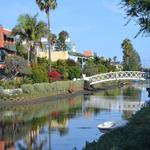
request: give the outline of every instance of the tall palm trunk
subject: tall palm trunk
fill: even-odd
[[[50,31],[51,33],[50,26],[50,12],[49,10],[47,14],[48,24],[48,44],[49,50],[48,55],[49,53],[48,58],[49,56],[48,61],[48,69],[50,73],[51,71],[51,50],[50,37]]]
[[[28,53],[28,67],[30,64],[30,58],[31,46],[31,42],[27,41],[28,45],[27,43]]]

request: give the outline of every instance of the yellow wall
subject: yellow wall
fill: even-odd
[[[59,60],[59,59],[62,60],[66,60],[70,57],[69,56],[67,51],[52,51],[51,54],[51,59],[53,62]],[[39,52],[37,54],[38,57],[47,57],[48,59],[48,51],[43,52],[43,51]]]

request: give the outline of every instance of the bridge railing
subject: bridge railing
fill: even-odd
[[[111,81],[116,80],[145,80],[147,78],[147,74],[145,72],[135,71],[120,71],[118,72],[113,72],[100,74],[89,77],[86,77],[86,80],[88,80],[90,84],[95,84],[101,82]]]

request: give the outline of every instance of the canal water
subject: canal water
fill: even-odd
[[[33,105],[15,106],[0,106],[0,150],[8,150],[9,148],[13,148],[16,150],[32,150],[30,149],[39,150],[81,150],[85,146],[86,142],[91,142],[98,139],[103,134],[98,130],[96,126],[101,123],[105,121],[119,121],[127,119],[131,117],[135,112],[139,110],[141,106],[144,102],[149,100],[146,90],[147,85],[134,83],[125,87],[109,89],[104,91],[99,92],[89,95],[83,95],[76,97],[68,99],[51,101],[47,103]]]

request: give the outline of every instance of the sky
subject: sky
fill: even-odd
[[[150,40],[149,37],[144,37],[140,36],[135,39],[134,38],[139,29],[139,27],[136,23],[132,21],[126,26],[125,25],[128,19],[127,19],[124,11],[119,4],[120,0],[57,0],[58,4],[57,8],[51,12],[51,31],[56,34],[64,30],[68,32],[72,41],[76,44],[77,50],[78,52],[82,53],[86,50],[91,50],[99,56],[114,58],[112,57],[116,56],[119,61],[122,61],[122,51],[121,44],[125,38],[129,38],[131,41],[135,49],[139,54],[141,58],[144,67],[150,66],[149,47]],[[20,14],[29,14],[33,15],[39,13],[38,19],[47,22],[45,13],[40,11],[34,0],[0,0],[0,24],[6,28],[11,29],[17,24],[17,20]]]

